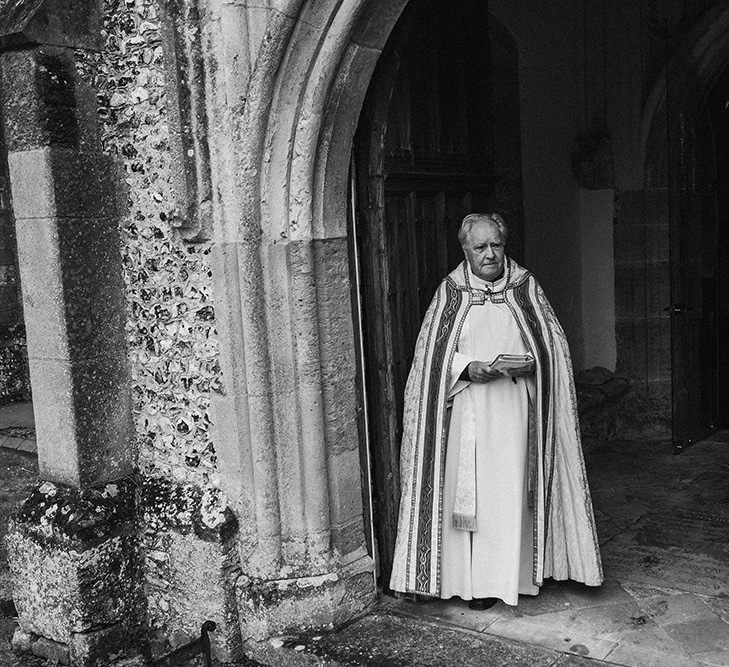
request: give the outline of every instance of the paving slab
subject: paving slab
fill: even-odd
[[[598,665],[606,666],[616,664],[608,661],[602,661],[593,659],[571,654],[563,654],[552,667],[595,667]]]
[[[565,595],[573,607],[580,609],[597,606],[613,604],[633,603],[633,599],[618,581],[612,580],[605,580],[602,586],[598,587],[587,586],[578,582],[569,581],[562,584],[562,589]]]
[[[599,507],[595,506],[594,511],[595,520],[600,543],[601,545],[619,533],[623,528],[610,517],[606,512],[602,511]]]
[[[512,615],[517,617],[528,616],[534,616],[571,609],[572,606],[565,591],[565,583],[551,580],[547,580],[537,596],[529,596],[525,595],[519,596],[518,605],[506,608]]]
[[[560,651],[598,659],[604,659],[617,646],[616,642],[596,636],[593,630],[575,610],[570,610],[536,616],[516,618],[500,618],[486,629],[486,633]]]
[[[680,590],[709,595],[729,595],[729,517],[713,516],[699,511],[684,510],[668,514],[654,512],[642,518],[606,544],[602,550],[603,564],[610,577],[620,580],[658,586],[669,584]]]
[[[0,429],[11,427],[29,428],[34,429],[34,419],[32,403],[11,403],[0,406]]]
[[[641,605],[646,614],[652,618],[658,625],[662,626],[683,623],[697,619],[713,619],[717,617],[712,608],[697,596],[690,593],[681,593],[676,595],[662,595],[642,601]]]
[[[729,666],[729,653],[725,652],[713,652],[709,652],[694,654],[693,658],[699,665],[722,666]]]
[[[0,406],[0,448],[22,451],[28,453],[37,453],[35,434],[33,407],[31,403],[11,403]]]
[[[632,598],[642,605],[655,598],[668,597],[685,594],[684,592],[676,589],[669,588],[665,586],[652,586],[630,582],[623,582],[621,585]]]
[[[684,649],[690,655],[710,652],[715,654],[724,653],[729,657],[729,626],[716,616],[714,619],[699,618],[681,623],[663,626],[666,633]]]
[[[697,667],[697,660],[680,652],[664,651],[626,642],[621,644],[609,654],[607,660],[615,664],[633,667]]]
[[[474,631],[481,632],[498,619],[509,614],[507,606],[500,602],[490,609],[481,611],[468,609],[468,603],[459,599],[443,600],[435,600],[431,602],[415,602],[402,598],[387,603],[390,609],[398,613],[419,618],[429,621],[438,621],[454,625]]]
[[[625,636],[638,630],[641,635],[649,636],[660,627],[651,619],[645,613],[634,601],[629,603],[613,604],[585,608],[578,611],[581,617],[598,637],[605,637],[617,641],[621,640]],[[665,639],[665,634],[661,632],[660,639]]]
[[[711,608],[713,612],[722,619],[725,623],[729,623],[729,598],[725,597],[718,597],[701,595],[700,597],[704,603]]]

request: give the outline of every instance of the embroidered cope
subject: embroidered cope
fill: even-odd
[[[516,605],[518,593],[536,594],[544,578],[571,579],[598,586],[602,581],[601,563],[579,437],[571,363],[564,333],[535,278],[509,258],[504,276],[495,283],[487,283],[474,276],[464,261],[442,282],[423,321],[406,389],[401,460],[402,494],[391,589],[447,598],[497,597]],[[500,353],[531,354],[536,362],[535,376],[511,381],[508,377],[479,385],[458,378],[471,360],[490,361]]]

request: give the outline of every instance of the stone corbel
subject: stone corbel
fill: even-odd
[[[212,192],[209,149],[208,144],[208,124],[205,103],[205,69],[201,42],[200,15],[197,0],[166,0],[161,3],[163,46],[165,62],[170,133],[170,147],[174,162],[184,167],[173,175],[173,185],[177,209],[172,212],[171,220],[186,240],[196,242],[209,239],[212,227]]]

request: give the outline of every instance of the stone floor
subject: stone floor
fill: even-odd
[[[668,444],[614,443],[588,454],[587,463],[601,544],[606,583],[598,590],[570,582],[548,582],[536,598],[522,597],[517,608],[500,604],[487,612],[471,612],[463,602],[445,601],[423,604],[385,598],[383,604],[396,613],[447,623],[451,626],[621,665],[668,667],[690,665],[729,665],[729,433],[724,432],[694,446],[674,457]]]
[[[11,403],[0,406],[0,447],[32,453],[36,453],[36,442],[33,409],[32,403]]]
[[[537,598],[522,598],[517,608],[499,604],[491,610],[476,613],[459,601],[416,604],[407,600],[384,597],[374,612],[337,631],[285,638],[271,644],[259,655],[262,663],[276,665],[497,665],[591,666],[603,664],[665,667],[697,665],[729,665],[729,433],[724,432],[674,457],[668,444],[612,443],[588,454],[587,463],[601,542],[606,582],[599,590],[568,582],[548,582]],[[9,508],[23,496],[36,474],[33,456],[0,448],[0,467],[4,471],[0,499],[0,538]],[[31,658],[21,662],[9,653],[7,644],[14,622],[4,616],[0,605],[0,665],[39,665]],[[8,592],[5,580],[6,566],[0,548],[0,602]]]

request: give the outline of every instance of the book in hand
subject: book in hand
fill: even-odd
[[[531,355],[499,354],[490,365],[489,369],[505,374],[510,372],[528,369],[533,363],[534,359]]]

